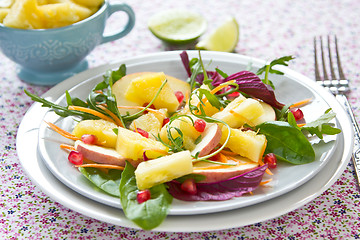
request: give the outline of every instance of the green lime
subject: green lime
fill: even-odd
[[[211,33],[196,45],[196,48],[202,50],[220,51],[227,52],[232,52],[234,51],[239,39],[239,25],[234,17],[232,17],[227,20],[220,26],[217,28]]]
[[[194,41],[198,38],[205,32],[207,24],[205,19],[200,15],[196,13],[183,9],[170,9],[158,13],[151,17],[148,22],[148,26],[151,32],[158,38],[162,40],[167,43],[179,45],[180,44],[186,44],[190,43]]]

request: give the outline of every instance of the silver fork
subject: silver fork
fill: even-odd
[[[354,129],[354,147],[352,156],[352,160],[354,165],[358,183],[358,187],[360,187],[360,134],[359,127],[356,120],[351,108],[350,104],[346,96],[346,94],[350,92],[349,84],[349,80],[345,76],[342,69],[338,48],[337,39],[334,35],[335,45],[335,49],[338,73],[338,77],[336,77],[335,72],[333,65],[333,60],[331,52],[331,45],[330,47],[331,38],[329,35],[327,38],[327,46],[329,61],[330,72],[331,78],[329,78],[326,68],[325,57],[325,52],[322,37],[319,38],[320,44],[321,55],[323,74],[323,79],[321,79],[318,65],[317,40],[315,36],[314,41],[315,68],[315,77],[317,82],[329,90],[336,98],[344,108],[349,115],[351,119]]]

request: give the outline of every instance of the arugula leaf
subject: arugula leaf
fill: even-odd
[[[288,66],[288,63],[289,61],[294,59],[294,57],[292,56],[284,56],[270,62],[270,64],[268,64],[259,69],[258,70],[256,73],[258,75],[260,75],[268,70],[269,73],[278,74],[278,75],[282,75],[285,74],[280,71],[276,70],[275,69],[274,71],[273,66],[277,65],[281,65]]]
[[[333,109],[327,109],[324,114],[314,121],[307,124],[300,129],[307,131],[312,135],[316,135],[321,139],[323,139],[323,134],[332,135],[334,135],[340,133],[341,131],[340,129],[333,127],[329,122],[337,115],[331,110]]]
[[[256,126],[260,134],[265,134],[267,141],[267,145],[265,153],[273,153],[281,160],[294,164],[304,164],[312,162],[315,160],[315,153],[313,149],[311,144],[302,132],[298,128],[291,126],[288,122],[275,121],[270,122],[266,122]]]
[[[173,198],[168,192],[164,184],[160,184],[153,187],[149,189],[151,193],[151,199],[147,200],[147,201],[140,204],[137,202],[136,198],[138,190],[134,173],[135,169],[132,165],[127,162],[122,174],[121,178],[119,192],[120,190],[120,199],[123,210],[127,218],[129,219],[145,230],[150,230],[160,225],[166,217],[170,208]]]
[[[87,168],[79,167],[79,171],[89,180],[96,186],[98,187],[107,193],[113,196],[120,197],[119,186],[120,186],[121,170],[111,169],[109,169],[108,173],[104,173],[104,172],[96,168]]]

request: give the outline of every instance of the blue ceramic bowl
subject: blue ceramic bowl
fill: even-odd
[[[135,15],[131,7],[126,4],[111,4],[106,0],[97,12],[88,18],[68,26],[52,29],[26,30],[6,27],[0,23],[0,47],[3,53],[14,62],[18,64],[18,74],[19,78],[28,83],[39,85],[54,85],[79,72],[85,70],[88,66],[87,62],[85,58],[97,45],[118,39],[128,34],[132,29],[135,23]],[[128,15],[128,20],[124,28],[113,34],[104,36],[103,34],[107,19],[113,12],[122,11]]]

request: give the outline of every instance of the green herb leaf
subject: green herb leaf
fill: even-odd
[[[331,109],[327,109],[324,114],[314,121],[307,124],[300,129],[307,131],[312,135],[316,135],[321,139],[323,139],[323,134],[332,135],[333,135],[337,134],[341,132],[341,130],[332,126],[329,122],[336,117],[336,115]]]
[[[163,222],[167,215],[171,205],[173,197],[169,194],[164,184],[157,185],[151,188],[150,189],[151,195],[151,199],[150,199],[143,203],[139,204],[136,199],[137,194],[138,190],[134,173],[135,169],[132,165],[127,162],[121,178],[120,185],[120,199],[123,210],[127,218],[129,219],[145,230],[150,230],[158,226]]]
[[[259,133],[265,135],[267,140],[267,145],[265,153],[274,153],[281,160],[294,164],[304,164],[312,162],[315,160],[315,153],[313,149],[311,144],[301,131],[298,128],[291,126],[288,122],[274,121],[270,122],[263,123],[257,126]]]
[[[120,197],[119,186],[120,186],[121,172],[123,171],[114,169],[109,169],[108,173],[107,174],[100,170],[96,168],[87,168],[79,167],[79,171],[89,180],[96,186],[112,196]]]
[[[270,62],[270,64],[268,64],[259,69],[256,74],[259,75],[260,75],[264,72],[266,72],[267,65],[268,67],[269,65],[269,73],[277,74],[281,75],[285,74],[280,71],[272,69],[274,65],[281,65],[288,66],[288,62],[294,59],[294,57],[292,56],[283,56],[285,57],[281,57]]]

